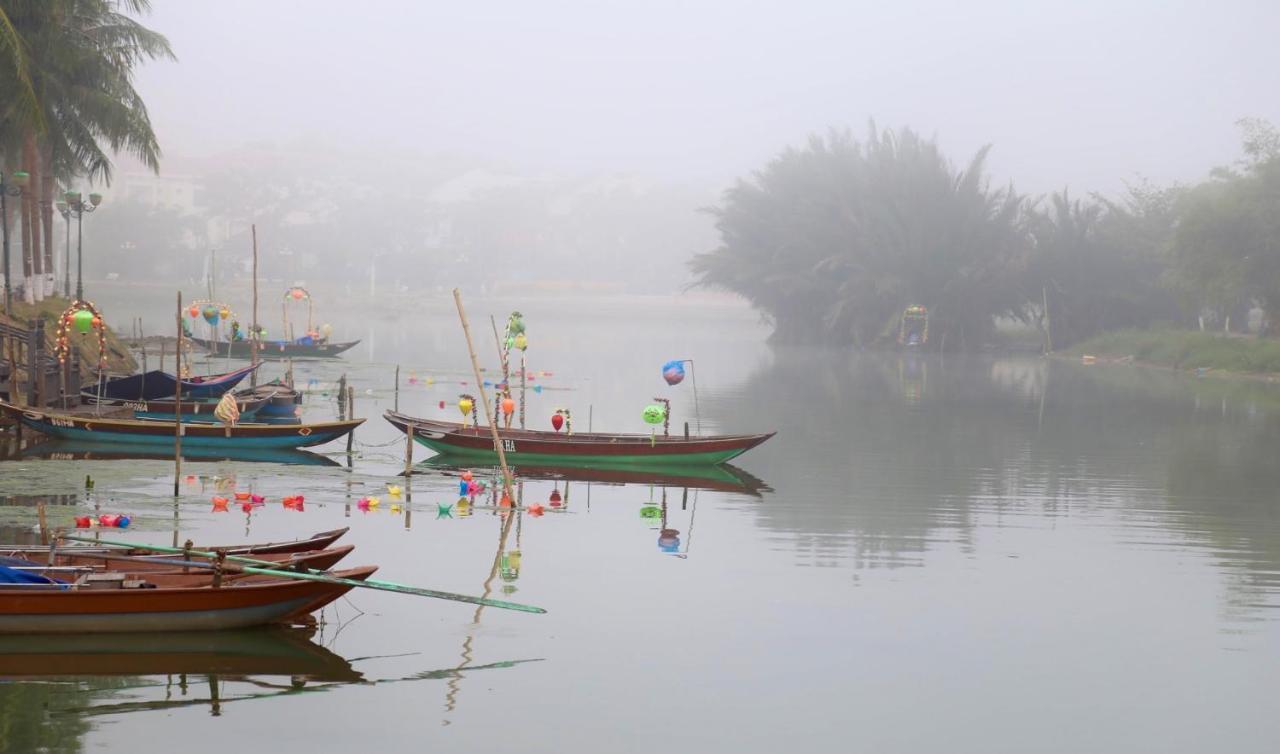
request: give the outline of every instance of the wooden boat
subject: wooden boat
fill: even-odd
[[[499,429],[498,433],[508,463],[512,465],[606,462],[631,465],[719,464],[729,460],[769,439],[775,433],[693,437],[661,436],[653,437],[647,434],[561,433],[533,430]],[[452,456],[496,462],[497,456],[490,428],[465,426],[458,423],[416,418],[388,410],[383,418],[406,434],[413,424],[413,440],[440,453]]]
[[[53,439],[23,448],[18,455],[24,458],[43,458],[61,460],[110,460],[133,459],[173,461],[173,450],[156,444],[80,441]],[[291,448],[220,448],[190,447],[184,444],[182,455],[184,459],[192,461],[231,461],[312,466],[339,466],[339,462],[327,456]],[[254,421],[272,423],[276,421],[257,417]],[[295,419],[293,424],[301,424]]]
[[[132,410],[135,419],[174,419],[175,403],[171,396],[166,400],[142,401],[123,401],[119,405]],[[184,422],[200,421],[207,422],[219,421],[214,414],[220,399],[198,399],[190,401],[184,400],[181,404],[181,415]],[[241,421],[246,421],[254,418],[264,406],[268,404],[273,396],[253,394],[243,396],[236,393],[235,397]]]
[[[298,448],[323,444],[344,436],[363,423],[364,419],[289,425],[243,423],[234,425],[191,423],[182,423],[183,447],[223,449]],[[0,401],[0,412],[43,434],[59,439],[100,442],[172,445],[175,432],[175,421],[117,419],[35,411]]]
[[[93,405],[124,405],[128,402],[163,400],[172,400],[178,385],[178,379],[173,375],[156,369],[145,373],[112,379],[100,384],[89,385],[81,390],[81,401]],[[196,399],[219,398],[238,384],[257,367],[252,365],[234,371],[221,374],[185,379],[181,381],[183,398]]]
[[[103,571],[123,571],[131,576],[151,579],[169,575],[190,575],[207,579],[208,569],[187,565],[181,556],[166,556],[123,554],[121,548],[95,548],[72,546],[55,549],[53,566],[57,568],[91,568]],[[305,568],[315,570],[329,570],[354,550],[353,544],[338,547],[297,552],[255,554],[253,558],[274,564],[275,568]],[[50,565],[48,548],[15,548],[0,551],[0,564],[12,566],[16,563],[24,563],[28,566],[38,568]],[[195,558],[194,562],[208,562],[202,558]]]
[[[220,550],[230,555],[242,555],[256,557],[272,554],[296,553],[326,549],[348,532],[350,527],[343,527],[338,529],[320,532],[302,539],[262,543],[214,546],[196,545],[193,549],[209,552]],[[131,556],[154,556],[154,552],[147,550],[110,547],[100,547],[92,545],[65,545],[57,549],[62,552],[90,553],[97,551],[102,551]],[[0,545],[0,554],[21,549],[34,553],[43,553],[37,557],[47,558],[48,547],[33,547],[24,545],[10,546]]]
[[[8,680],[28,678],[189,674],[249,676],[282,676],[313,681],[340,682],[359,682],[365,679],[347,660],[312,641],[313,629],[273,627],[218,632],[90,634],[50,636],[32,635],[6,637],[0,659],[0,676]]]
[[[333,358],[354,347],[361,341],[335,342],[303,339],[296,340],[260,341],[257,357],[268,360],[318,358]],[[192,337],[191,341],[216,356],[243,359],[251,359],[250,340],[216,341]]]
[[[759,497],[773,489],[760,479],[730,464],[698,465],[676,464],[669,467],[657,464],[638,467],[633,464],[618,464],[607,462],[540,464],[521,463],[510,467],[514,478],[529,480],[564,481],[615,485],[637,484],[673,488],[695,489],[741,493]],[[444,470],[475,471],[477,467],[446,453],[429,458],[418,465]],[[499,472],[494,468],[494,476]]]
[[[295,580],[256,576],[218,586],[133,588],[75,588],[70,585],[0,585],[0,634],[69,633],[171,632],[233,629],[297,621],[349,592],[351,585],[325,581]],[[333,577],[365,581],[378,569],[374,565],[333,572]]]
[[[303,400],[301,392],[279,380],[240,390],[235,393],[238,400],[242,398],[247,401],[266,400],[259,407],[255,416],[262,419],[273,418],[296,418],[299,414],[299,406]]]

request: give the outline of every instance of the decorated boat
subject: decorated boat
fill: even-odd
[[[347,593],[353,586],[337,579],[365,581],[378,569],[372,565],[329,573],[333,580],[294,580],[266,576],[242,579],[219,585],[169,587],[125,582],[100,587],[54,581],[0,584],[0,634],[65,633],[171,632],[233,629],[298,621]]]
[[[227,424],[181,423],[183,447],[220,449],[281,448],[296,448],[320,445],[345,436],[363,423],[364,419],[280,425],[255,423]],[[0,414],[5,414],[31,429],[54,438],[104,443],[153,444],[173,445],[176,422],[164,420],[117,419],[37,411],[0,401]]]
[[[175,414],[175,403],[171,396],[166,400],[138,401],[123,401],[122,406],[133,411],[134,419],[165,419],[172,420]],[[217,399],[199,399],[181,402],[181,418],[185,422],[198,421],[209,422],[220,421],[214,413],[222,398]],[[236,394],[235,398],[238,414],[241,420],[248,420],[254,418],[272,399],[272,395],[266,394],[249,393],[244,395]]]
[[[204,339],[191,336],[192,342],[216,356],[251,359],[256,341],[257,358],[269,359],[333,358],[357,345],[359,340],[342,342],[332,341],[332,328],[328,325],[315,326],[312,295],[303,287],[294,286],[285,291],[282,306],[284,339],[272,340],[266,337],[265,329],[259,328],[257,333],[245,333],[237,321],[228,321],[229,333],[226,339]],[[194,304],[188,312],[193,319],[200,315],[215,327],[220,319],[229,319],[233,314],[223,305],[207,304],[203,307]],[[289,305],[303,302],[307,305],[307,327],[300,337],[294,337],[294,331],[289,319]]]
[[[604,462],[633,465],[718,464],[729,460],[766,441],[776,433],[684,437],[644,434],[569,433],[504,428],[497,431],[508,463],[514,466],[534,464],[553,465],[564,462]],[[454,457],[496,462],[498,458],[490,428],[431,419],[417,418],[393,411],[386,411],[384,418],[402,432],[410,433],[415,441],[439,453]]]
[[[89,385],[81,390],[81,398],[84,403],[108,406],[121,406],[139,402],[173,400],[178,384],[178,377],[156,369],[144,373],[107,380],[100,384]],[[181,381],[182,396],[193,400],[219,398],[237,385],[257,367],[252,365],[234,371],[221,374],[188,378]]]

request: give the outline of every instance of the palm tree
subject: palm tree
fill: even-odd
[[[26,250],[26,263],[34,273],[44,268],[44,278],[37,283],[28,279],[28,298],[52,290],[52,208],[57,180],[68,182],[77,175],[109,183],[112,176],[111,153],[130,153],[153,170],[158,170],[160,151],[144,102],[133,87],[133,71],[141,61],[174,57],[166,39],[128,16],[149,12],[150,0],[2,0],[4,40],[0,52],[17,51],[0,63],[15,73],[22,72],[33,95],[33,104],[0,114],[0,149],[10,156],[20,144],[22,160],[34,177],[30,204],[31,244]]]

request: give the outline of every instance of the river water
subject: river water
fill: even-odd
[[[433,466],[419,447],[409,502],[386,493],[403,464],[404,443],[379,414],[394,403],[412,414],[454,417],[457,394],[476,390],[451,302],[443,293],[411,311],[369,315],[349,310],[334,336],[364,341],[342,361],[295,363],[308,418],[334,415],[334,384],[344,373],[357,389],[356,412],[366,417],[349,463],[340,442],[294,465],[265,462],[187,462],[176,506],[170,461],[95,459],[57,451],[0,461],[0,526],[7,540],[32,537],[35,500],[46,499],[55,526],[86,510],[130,513],[136,524],[126,537],[155,543],[264,541],[349,525],[350,564],[376,563],[383,579],[536,604],[550,612],[534,615],[364,590],[325,609],[319,630],[106,641],[0,638],[0,751],[254,751],[743,752],[858,750],[885,752],[1263,752],[1280,736],[1274,702],[1280,692],[1280,469],[1280,392],[1264,384],[1188,378],[1158,371],[1028,358],[903,356],[769,347],[765,329],[743,309],[670,301],[575,302],[475,300],[469,310],[484,363],[496,365],[489,317],[520,308],[530,329],[528,424],[546,428],[555,408],[571,408],[577,429],[644,431],[640,410],[655,397],[671,397],[674,418],[709,432],[779,431],[777,437],[740,458],[733,473],[710,479],[567,480],[521,476],[521,501],[549,506],[541,517],[455,507],[458,469]],[[270,500],[252,511],[213,512],[210,498],[249,489]],[[693,358],[697,385],[665,386],[659,366],[672,358]],[[305,511],[286,510],[279,499],[305,494]],[[107,304],[128,323],[131,301]],[[371,494],[382,503],[366,513],[356,501]]]

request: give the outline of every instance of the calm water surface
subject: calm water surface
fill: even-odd
[[[371,420],[358,431],[354,462],[323,447],[308,465],[190,461],[180,503],[173,505],[171,463],[26,457],[0,462],[0,527],[6,540],[32,537],[35,499],[51,500],[50,517],[65,525],[76,511],[129,512],[138,523],[128,536],[162,544],[189,537],[212,543],[289,538],[348,524],[356,551],[347,563],[377,563],[384,579],[535,603],[550,610],[543,617],[362,590],[326,610],[318,631],[89,642],[0,638],[0,751],[334,751],[635,752],[920,751],[997,752],[1271,751],[1280,729],[1273,707],[1280,689],[1280,470],[1280,392],[1265,385],[1184,379],[1166,373],[1025,359],[936,359],[767,347],[762,327],[740,310],[645,302],[598,306],[476,300],[469,305],[485,363],[496,363],[488,318],[520,307],[530,328],[529,366],[544,389],[529,395],[529,425],[542,428],[557,407],[572,408],[576,427],[643,432],[640,411],[654,396],[670,396],[676,420],[697,422],[690,382],[667,389],[658,369],[669,358],[694,358],[704,431],[779,430],[779,436],[740,459],[736,478],[623,484],[524,477],[523,502],[564,501],[558,512],[506,521],[489,509],[439,511],[456,499],[456,470],[420,462],[401,511],[385,492],[403,463],[404,442],[378,415],[393,404],[393,366],[401,364],[400,408],[427,416],[454,416],[457,394],[474,390],[462,338],[445,296],[411,313],[337,312],[334,337],[365,339],[343,362],[295,364],[311,418],[333,415],[332,384],[345,372],[357,388],[357,412]],[[253,489],[273,502],[254,512],[212,513],[210,497],[232,489]],[[163,317],[123,300],[105,303],[110,315]],[[305,512],[282,509],[281,495],[305,494]],[[371,493],[382,497],[378,511],[361,512],[354,501]]]

